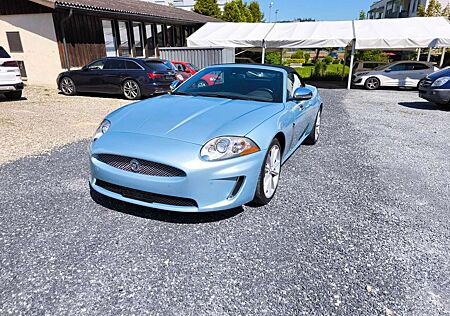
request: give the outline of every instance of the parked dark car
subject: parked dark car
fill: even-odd
[[[169,92],[171,83],[175,80],[175,72],[164,64],[164,61],[157,59],[142,59],[123,57],[108,57],[96,60],[85,66],[82,69],[64,72],[59,75],[57,80],[58,88],[66,95],[74,95],[79,92],[114,94],[123,94],[127,99],[136,100],[144,96],[149,96],[156,94]]]
[[[441,70],[428,75],[425,79],[421,80],[421,84],[419,86],[419,96],[424,99],[428,101],[433,102],[439,105],[450,105],[450,66]]]

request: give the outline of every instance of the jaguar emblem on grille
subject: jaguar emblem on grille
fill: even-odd
[[[140,170],[140,164],[138,160],[134,159],[133,158],[130,162],[130,167],[133,172],[139,172]]]

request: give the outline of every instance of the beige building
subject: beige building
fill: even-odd
[[[82,67],[93,60],[107,56],[121,56],[144,57],[158,56],[160,47],[180,47],[186,45],[186,38],[205,23],[215,19],[181,9],[135,0],[122,1],[100,0],[0,0],[0,45],[20,63],[22,75],[28,84],[45,85],[55,85],[58,74],[66,69]]]

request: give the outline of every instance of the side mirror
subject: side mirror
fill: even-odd
[[[82,69],[82,71],[89,71],[90,70],[87,66],[83,66]]]
[[[172,82],[170,86],[170,88],[172,91],[176,89],[180,84],[181,82],[178,80],[176,80]]]
[[[310,100],[313,96],[313,94],[311,90],[307,88],[300,87],[295,90],[292,98],[291,99],[291,100],[296,101],[303,101]]]
[[[391,69],[387,69],[383,71],[386,72],[388,73],[392,71]]]

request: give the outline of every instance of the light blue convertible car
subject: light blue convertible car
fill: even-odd
[[[108,115],[97,130],[90,146],[91,188],[101,194],[122,201],[165,210],[187,212],[203,212],[224,210],[244,205],[261,206],[270,202],[276,191],[279,182],[281,166],[302,143],[315,144],[318,140],[322,108],[322,101],[316,88],[304,85],[294,69],[287,67],[230,64],[207,67],[179,86],[172,93],[125,106]]]

